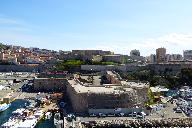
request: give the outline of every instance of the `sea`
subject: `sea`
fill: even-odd
[[[2,112],[0,112],[0,125],[1,125],[7,121],[8,121],[9,117],[11,117],[13,111],[14,111],[19,108],[23,108],[24,106],[29,104],[30,103],[26,100],[23,100],[20,99],[16,100],[12,102],[10,107],[6,110]],[[53,118],[49,119],[51,120],[43,120],[39,122],[36,126],[36,128],[55,128]]]

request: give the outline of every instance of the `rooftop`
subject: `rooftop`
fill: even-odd
[[[129,92],[133,91],[133,87],[148,87],[148,84],[141,83],[129,82],[124,81],[124,83],[123,84],[127,86],[118,85],[120,86],[115,85],[115,86],[108,84],[110,85],[96,86],[86,86],[83,84],[77,81],[79,80],[75,79],[72,79],[74,80],[68,80],[69,84],[74,88],[77,93],[106,93],[110,94],[113,93],[117,94],[122,93],[131,93]]]
[[[95,86],[102,86],[100,82],[101,82],[100,76],[93,76],[93,84],[91,83],[83,83],[88,85],[92,86],[90,85]],[[87,80],[89,76],[81,76],[81,78]]]
[[[75,91],[79,93],[88,93],[86,92],[93,93],[114,93],[112,92],[116,93],[117,91],[121,91],[119,90],[115,90],[119,87],[121,86],[88,86],[88,87],[83,85],[79,83],[75,80],[68,80],[68,81],[73,88],[74,86]],[[130,91],[133,89],[129,88],[125,88],[125,91]]]

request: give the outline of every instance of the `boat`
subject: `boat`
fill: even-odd
[[[8,104],[5,103],[1,104],[0,105],[0,112],[2,112],[9,108],[11,105],[12,104]]]
[[[61,118],[60,113],[55,113],[54,118],[54,124],[56,128],[63,128],[64,126],[63,127],[64,123],[63,125],[63,120],[61,120]]]
[[[24,114],[22,113],[26,110],[24,108],[20,108],[12,112],[12,115],[15,116],[20,116]]]
[[[14,128],[35,128],[35,127],[38,122],[38,118],[37,118],[34,116],[30,116],[25,119],[27,120],[21,121],[14,126]]]
[[[36,124],[42,119],[44,114],[43,110],[39,109],[32,109],[34,110],[24,108],[20,108],[12,112],[12,115],[7,122],[1,125],[0,128],[35,128]]]
[[[45,115],[45,119],[51,119],[52,115],[52,113],[51,112],[47,112]]]
[[[17,120],[13,118],[14,119],[10,119],[5,123],[1,125],[1,128],[14,128],[14,127],[18,122],[18,120]]]
[[[14,128],[15,126],[16,125],[25,118],[23,117],[22,117],[25,110],[24,108],[20,108],[12,112],[12,115],[7,122],[1,125],[0,128]]]

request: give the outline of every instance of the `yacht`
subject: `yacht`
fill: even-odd
[[[4,104],[0,104],[0,112],[4,111],[10,107],[12,105],[10,104],[2,103]]]

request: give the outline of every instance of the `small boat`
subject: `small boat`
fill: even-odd
[[[2,112],[9,108],[11,105],[12,104],[8,104],[5,103],[1,104],[0,105],[0,112]]]
[[[63,124],[64,126],[63,121],[62,119],[61,121],[61,118],[60,113],[56,113],[54,116],[54,124],[56,128],[63,128]]]
[[[50,119],[52,117],[52,113],[51,112],[47,112],[45,115],[45,119]]]
[[[5,123],[0,126],[2,128],[14,128],[14,126],[19,122],[17,120],[13,118],[14,119],[10,119]]]

